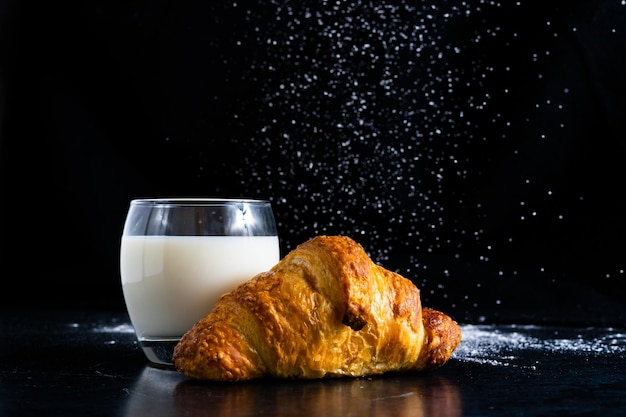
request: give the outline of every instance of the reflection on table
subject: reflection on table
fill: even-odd
[[[445,417],[462,416],[461,397],[457,386],[444,378],[433,373],[388,376],[371,378],[318,380],[261,381],[228,383],[219,383],[191,380],[172,370],[158,368],[148,365],[141,374],[131,392],[124,410],[124,415],[129,417],[141,414],[150,416],[167,415],[171,416],[194,415],[226,416],[247,415],[304,415],[327,416],[365,415],[424,416],[436,415]]]

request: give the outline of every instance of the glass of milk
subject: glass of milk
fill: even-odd
[[[183,335],[196,322],[208,314],[220,296],[257,274],[273,267],[281,259],[276,225],[270,202],[265,200],[201,198],[168,198],[164,199],[137,199],[130,202],[121,239],[120,252],[120,272],[125,303],[137,337],[148,359],[155,364],[170,365],[174,347]]]

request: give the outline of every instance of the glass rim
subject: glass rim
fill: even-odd
[[[151,206],[164,205],[206,205],[239,204],[243,203],[250,204],[268,204],[271,202],[266,199],[242,198],[218,197],[173,197],[169,198],[135,198],[130,201],[130,205],[147,205]]]

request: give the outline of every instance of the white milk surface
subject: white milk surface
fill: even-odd
[[[277,263],[280,257],[278,237],[272,236],[123,236],[121,241],[120,268],[124,296],[131,321],[139,340],[163,340],[179,338],[211,310],[219,297],[260,272],[267,271]]]

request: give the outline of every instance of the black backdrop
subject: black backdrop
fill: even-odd
[[[488,2],[420,1],[302,1],[211,2],[121,1],[4,2],[0,14],[1,140],[0,145],[3,289],[1,301],[4,307],[124,308],[117,261],[120,234],[129,200],[151,196],[239,196],[271,199],[278,223],[283,254],[316,234],[348,234],[360,242],[377,262],[402,273],[421,287],[424,304],[445,310],[461,321],[563,322],[608,325],[623,324],[626,317],[626,223],[624,219],[626,79],[626,7],[615,1]]]

